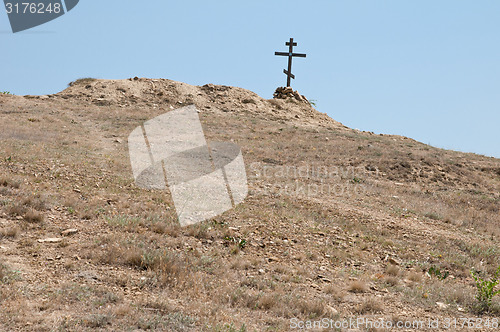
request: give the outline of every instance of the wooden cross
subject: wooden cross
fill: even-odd
[[[301,57],[305,58],[307,54],[293,53],[293,46],[297,46],[297,43],[293,41],[293,38],[290,38],[290,41],[285,43],[286,46],[289,46],[289,51],[288,53],[284,52],[275,52],[275,55],[282,56],[288,56],[288,70],[284,70],[284,72],[287,76],[287,87],[290,87],[291,78],[295,80],[295,76],[291,73],[292,65],[292,58],[295,57]]]

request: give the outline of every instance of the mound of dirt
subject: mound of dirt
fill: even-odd
[[[122,80],[81,79],[71,83],[67,89],[59,93],[47,97],[52,98],[60,98],[88,103],[101,107],[110,106],[126,107],[137,106],[176,108],[185,105],[194,104],[201,111],[209,111],[219,113],[244,113],[270,120],[292,121],[301,126],[319,125],[332,127],[347,128],[323,113],[317,111],[304,99],[291,98],[283,99],[265,99],[250,91],[241,88],[221,85],[208,84],[201,86],[195,86],[166,79],[134,78]]]

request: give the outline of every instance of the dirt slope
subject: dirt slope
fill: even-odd
[[[349,129],[306,103],[295,100],[265,100],[249,90],[209,84],[199,87],[168,80],[139,78],[124,80],[79,79],[62,92],[47,96],[0,96],[0,330],[67,331],[95,330],[234,331],[289,331],[296,319],[315,321],[326,318],[334,322],[361,317],[388,322],[440,319],[443,325],[446,318],[497,319],[500,314],[498,298],[487,311],[477,306],[471,268],[478,269],[486,279],[499,267],[500,207],[500,159],[439,149],[399,136],[381,135]],[[184,229],[178,226],[172,201],[165,192],[138,188],[133,181],[126,140],[131,131],[143,122],[171,110],[190,104],[196,105],[208,141],[233,141],[241,147],[247,170],[250,193],[244,203],[214,219]],[[371,330],[359,325],[359,331]]]

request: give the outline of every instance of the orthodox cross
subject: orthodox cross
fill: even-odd
[[[301,57],[305,58],[307,54],[293,53],[293,47],[298,45],[297,44],[297,43],[293,41],[293,38],[290,38],[290,41],[285,43],[286,46],[289,46],[289,52],[275,52],[275,55],[282,56],[288,56],[288,70],[284,70],[284,72],[287,76],[287,87],[291,87],[290,86],[291,79],[295,79],[295,74],[294,76],[291,72],[292,66],[292,58],[295,57]]]

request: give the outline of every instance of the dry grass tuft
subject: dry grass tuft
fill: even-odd
[[[355,308],[355,312],[362,315],[365,314],[371,314],[382,313],[383,311],[383,307],[382,303],[377,300],[373,298],[369,298]]]
[[[7,213],[11,216],[22,216],[24,215],[26,211],[26,207],[18,203],[12,205],[7,208]]]
[[[393,286],[395,286],[399,284],[399,279],[393,276],[388,276],[384,278],[384,282],[388,285]]]
[[[398,276],[400,273],[399,267],[395,265],[391,264],[389,264],[386,269],[386,274],[390,275],[391,276]]]
[[[343,290],[333,284],[326,285],[325,292],[333,297],[336,301],[341,302],[345,296],[345,294]]]
[[[297,303],[298,308],[299,308],[301,313],[305,315],[309,318],[314,318],[323,316],[325,313],[325,305],[319,300],[302,300]]]
[[[104,264],[117,265],[126,265],[137,269],[150,271],[154,280],[160,284],[174,283],[180,280],[184,275],[188,273],[186,263],[178,254],[165,250],[144,248],[133,245],[124,245],[120,246],[116,244],[110,244],[106,246],[104,251],[97,255],[97,260]]]
[[[192,236],[197,238],[200,239],[208,239],[213,238],[213,234],[209,226],[205,221],[204,223],[200,223],[186,227],[186,232],[188,236]]]
[[[422,281],[422,274],[415,272],[410,272],[407,279],[413,282],[415,282],[417,283]]]
[[[24,220],[25,220],[30,223],[39,223],[43,222],[44,219],[43,214],[42,214],[34,209],[29,209],[24,216]]]
[[[352,282],[351,282],[349,286],[348,291],[354,293],[363,293],[367,291],[368,289],[366,283],[360,280],[356,280]]]
[[[117,317],[125,317],[130,315],[132,311],[132,308],[127,304],[123,304],[118,306],[114,309],[114,315]]]
[[[4,229],[0,230],[0,238],[4,237],[7,238],[13,238],[17,237],[19,230],[19,228],[15,227],[11,227]]]
[[[258,300],[257,305],[258,308],[264,310],[269,310],[275,306],[279,303],[279,299],[277,295],[275,294],[265,294]]]
[[[48,205],[47,203],[46,198],[39,194],[34,194],[36,195],[31,195],[26,197],[23,199],[21,204],[26,207],[29,207],[35,209],[39,211],[44,211],[48,209]]]
[[[126,265],[137,268],[143,269],[147,268],[144,265],[143,259],[143,255],[142,250],[136,247],[133,247],[128,249],[125,253],[124,261]]]

